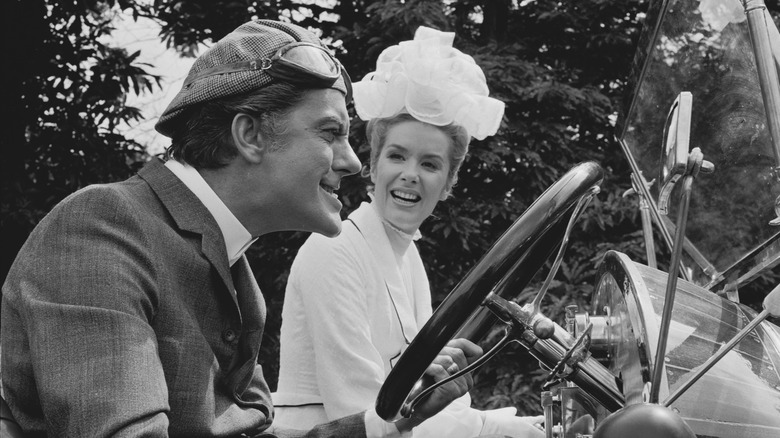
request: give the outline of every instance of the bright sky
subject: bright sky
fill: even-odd
[[[140,49],[141,52],[137,61],[151,64],[153,67],[145,69],[150,73],[161,76],[161,90],[156,88],[153,93],[145,92],[139,96],[132,94],[128,97],[128,105],[141,109],[144,119],[121,128],[126,136],[146,146],[149,153],[154,154],[162,152],[169,144],[169,139],[161,135],[154,130],[154,125],[161,114],[175,95],[180,89],[194,58],[182,58],[172,49],[166,49],[159,36],[159,26],[152,20],[139,17],[138,21],[134,21],[131,15],[119,14],[115,20],[116,29],[112,36],[112,45],[126,48],[130,54]]]

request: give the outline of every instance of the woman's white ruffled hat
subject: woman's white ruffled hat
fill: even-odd
[[[481,140],[496,133],[504,113],[504,103],[488,96],[489,92],[484,74],[473,58],[452,47],[455,34],[421,26],[416,32],[413,40],[405,41],[384,50],[377,59],[376,71],[370,73],[353,85],[355,107],[358,115],[363,120],[390,117],[405,111],[418,120],[439,126],[455,123],[464,127],[472,137]]]

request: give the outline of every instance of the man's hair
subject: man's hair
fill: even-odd
[[[447,189],[451,189],[457,182],[459,169],[464,160],[467,153],[470,140],[470,136],[465,128],[459,125],[453,123],[442,126],[433,125],[418,120],[408,113],[401,113],[392,117],[371,119],[367,124],[366,133],[371,150],[370,157],[370,167],[375,168],[379,157],[382,150],[385,145],[387,134],[392,127],[404,122],[411,121],[427,124],[436,128],[443,132],[451,141],[452,149],[450,157]]]
[[[195,168],[216,169],[224,166],[238,154],[232,139],[231,128],[233,118],[240,112],[256,117],[260,120],[262,133],[273,140],[272,150],[285,146],[276,141],[287,131],[287,118],[291,109],[302,100],[307,89],[285,83],[276,83],[249,93],[208,102],[190,109],[173,134],[171,146],[167,149],[167,156],[188,164]]]

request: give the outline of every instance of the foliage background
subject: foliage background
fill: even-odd
[[[158,78],[147,73],[148,66],[137,62],[137,54],[107,45],[104,37],[111,32],[111,17],[120,9],[157,20],[162,26],[161,39],[185,55],[194,56],[198,43],[215,41],[251,18],[283,19],[320,29],[355,80],[370,72],[381,49],[410,38],[420,24],[458,33],[454,46],[473,56],[485,72],[493,96],[507,103],[506,115],[498,135],[473,144],[452,198],[438,205],[435,215],[423,225],[420,249],[431,279],[435,303],[439,302],[497,238],[540,193],[573,165],[586,160],[597,160],[606,170],[602,191],[574,230],[567,256],[546,300],[547,313],[560,322],[563,306],[573,303],[586,306],[594,286],[598,261],[607,249],[619,249],[638,261],[644,261],[636,200],[621,196],[629,186],[629,169],[613,137],[613,122],[623,96],[647,1],[643,0],[419,0],[263,1],[241,0],[5,0],[2,7],[5,84],[2,88],[2,197],[0,219],[3,246],[0,274],[3,278],[30,230],[63,197],[87,184],[125,179],[150,158],[141,145],[116,132],[118,123],[138,121],[140,110],[125,105],[128,92],[158,92]],[[305,233],[281,233],[262,237],[247,253],[270,309],[261,358],[273,389],[278,371],[278,335],[285,282],[293,256],[306,237]],[[478,407],[517,406],[522,414],[539,413],[540,382],[545,378],[534,359],[520,348],[505,351],[477,375],[473,397]],[[355,176],[344,183],[341,192],[345,216],[365,199],[365,182]],[[362,161],[367,161],[363,122],[353,118],[351,140]],[[545,269],[519,297],[527,300],[544,279]]]

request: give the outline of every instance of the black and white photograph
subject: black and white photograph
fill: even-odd
[[[780,0],[5,0],[2,7],[3,65],[0,194],[0,437],[477,438],[780,438]]]

